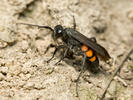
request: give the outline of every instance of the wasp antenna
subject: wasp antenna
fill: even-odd
[[[20,24],[26,25],[33,26],[40,28],[44,28],[49,29],[54,32],[54,31],[51,27],[47,26],[43,26],[31,24],[23,23],[17,23]]]
[[[76,21],[74,15],[73,16],[73,27],[75,31],[76,29]]]

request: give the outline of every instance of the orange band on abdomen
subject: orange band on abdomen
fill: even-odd
[[[93,56],[93,57],[89,59],[89,61],[94,62],[96,60],[96,56]]]
[[[93,52],[90,48],[86,53],[87,58],[88,57],[92,57],[93,56]]]
[[[86,45],[82,45],[81,49],[83,50],[81,51],[85,51],[84,52],[88,50],[88,47]]]

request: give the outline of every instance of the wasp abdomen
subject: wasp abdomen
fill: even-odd
[[[99,61],[95,53],[92,49],[85,45],[82,45],[81,48],[81,50],[85,52],[86,56],[87,56],[86,63],[88,66],[89,70],[91,70],[91,72],[96,73],[98,72],[99,68],[98,69],[99,63]]]

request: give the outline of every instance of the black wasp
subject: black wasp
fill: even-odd
[[[60,25],[56,25],[53,30],[52,28],[48,26],[32,25],[33,24],[19,23],[22,24],[32,26],[34,26],[40,28],[45,28],[51,30],[53,32],[52,37],[55,41],[59,38],[61,38],[63,42],[63,45],[57,45],[59,46],[51,45],[49,46],[46,51],[48,51],[49,48],[54,46],[55,48],[55,50],[52,57],[48,60],[48,62],[54,58],[54,56],[56,53],[60,48],[64,48],[64,47],[66,48],[64,52],[64,54],[56,64],[57,64],[61,61],[66,57],[70,50],[73,51],[74,54],[78,55],[82,55],[83,57],[82,66],[81,71],[77,79],[76,84],[76,93],[78,97],[78,85],[79,79],[82,73],[86,63],[87,63],[87,65],[92,67],[92,69],[97,67],[97,69],[99,65],[99,61],[97,56],[101,57],[102,59],[106,61],[107,60],[111,57],[110,56],[105,48],[100,45],[97,43],[95,38],[94,37],[90,38],[88,38],[82,34],[80,32],[76,31],[76,24],[74,16],[73,18],[73,28],[64,28]]]

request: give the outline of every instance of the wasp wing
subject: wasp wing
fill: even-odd
[[[75,30],[71,28],[68,28],[69,31],[67,31],[67,34],[70,35],[70,36],[83,44],[87,45],[89,47],[93,50],[105,60],[107,60],[111,57],[110,56],[105,48],[93,41],[82,34]]]

